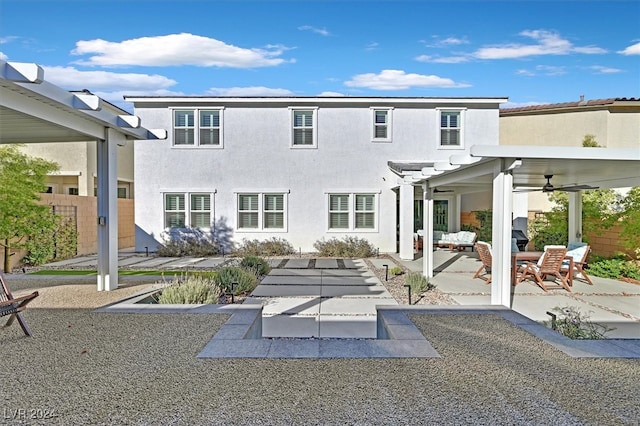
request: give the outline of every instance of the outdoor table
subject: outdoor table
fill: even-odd
[[[514,286],[517,284],[516,279],[517,279],[518,261],[537,261],[545,253],[540,251],[532,251],[530,252],[520,252],[512,253],[511,278],[512,283]],[[573,276],[574,260],[572,256],[568,256],[564,258],[569,261],[569,266],[567,278],[569,286],[571,287],[573,283]]]
[[[518,252],[512,253],[511,278],[512,284],[515,285],[517,284],[516,280],[517,276],[518,264],[519,261],[537,261],[545,253],[541,251],[529,251],[525,252]]]

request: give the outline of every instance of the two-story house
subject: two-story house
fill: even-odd
[[[403,258],[413,258],[413,233],[422,227],[422,187],[412,185],[411,176],[438,162],[447,162],[452,154],[467,154],[471,145],[499,145],[499,106],[507,98],[347,97],[173,97],[138,96],[124,98],[134,104],[135,112],[147,126],[165,128],[170,132],[167,141],[139,141],[135,143],[136,221],[136,250],[155,250],[171,228],[196,227],[217,233],[230,233],[232,243],[239,243],[244,239],[283,238],[303,252],[313,251],[316,240],[352,236],[366,239],[382,252],[399,252]],[[459,228],[461,206],[465,205],[465,198],[483,200],[478,194],[460,195],[444,193],[436,195],[439,229],[455,231]]]

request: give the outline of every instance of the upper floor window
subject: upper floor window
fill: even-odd
[[[317,145],[317,141],[316,108],[305,108],[303,109],[291,109],[292,113],[292,147],[300,147],[315,148]]]
[[[328,228],[331,230],[376,230],[377,226],[376,216],[377,208],[377,196],[373,193],[332,193],[328,195]]]
[[[209,228],[211,225],[211,198],[211,193],[166,193],[164,196],[165,228],[182,228],[186,227],[203,228]]]
[[[440,148],[463,148],[463,128],[462,126],[464,110],[440,110]]]
[[[286,195],[283,193],[242,193],[238,195],[238,230],[286,230]]]
[[[372,108],[373,116],[372,139],[375,142],[390,142],[392,135],[391,128],[392,108]]]
[[[188,110],[174,110],[173,139],[174,146],[197,146],[222,147],[222,109],[190,109]]]

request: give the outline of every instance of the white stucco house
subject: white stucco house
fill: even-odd
[[[136,114],[150,127],[167,128],[168,140],[138,141],[135,146],[136,220],[136,250],[156,250],[170,228],[198,227],[208,231],[229,233],[232,244],[246,239],[283,238],[303,252],[313,251],[316,240],[353,236],[367,239],[382,252],[399,252],[402,258],[413,258],[413,235],[423,224],[423,190],[414,177],[443,164],[447,167],[452,156],[468,157],[470,146],[495,146],[499,144],[499,107],[507,98],[347,97],[182,97],[126,96],[126,100],[133,103]],[[489,208],[491,203],[490,187],[476,191],[435,193],[435,228],[451,231],[460,230],[460,209]]]

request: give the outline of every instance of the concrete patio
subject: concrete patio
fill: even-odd
[[[550,321],[550,316],[546,313],[555,307],[573,306],[577,308],[584,314],[588,314],[590,320],[616,329],[605,334],[610,338],[625,338],[640,339],[640,285],[628,283],[622,281],[590,276],[594,284],[592,286],[580,280],[574,280],[572,291],[558,290],[551,290],[547,292],[531,281],[525,281],[512,288],[512,309],[517,312],[535,321]],[[490,305],[490,286],[481,279],[472,279],[480,264],[476,253],[469,251],[458,252],[445,249],[437,249],[434,253],[434,276],[431,281],[440,290],[450,295],[458,304],[471,306]],[[394,255],[394,260],[412,271],[422,271],[422,260],[420,252],[414,261],[403,261]]]

